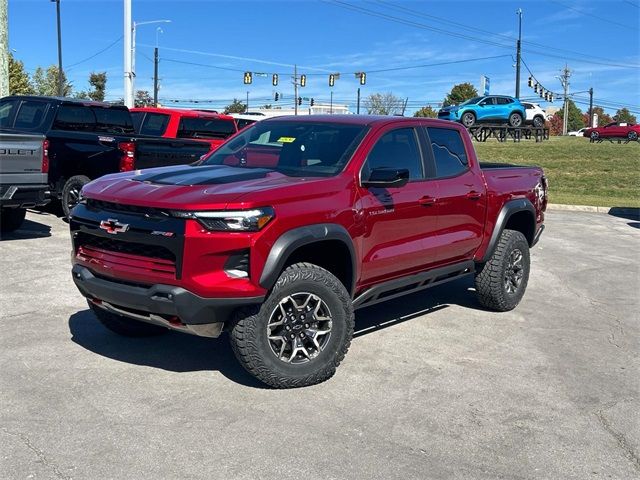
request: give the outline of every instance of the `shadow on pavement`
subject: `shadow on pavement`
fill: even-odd
[[[626,207],[614,207],[610,209],[608,214],[614,216],[631,220],[640,220],[640,208]]]
[[[639,229],[640,229],[640,222],[629,222],[628,225],[634,228]]]
[[[73,341],[88,350],[108,358],[133,364],[148,366],[174,372],[217,371],[234,382],[254,388],[268,388],[247,373],[237,361],[226,338],[213,339],[172,332],[157,337],[141,338],[130,338],[119,336],[102,326],[91,311],[87,309],[73,314],[69,319],[69,326]]]
[[[51,227],[31,220],[25,220],[20,228],[10,233],[4,233],[0,235],[0,241],[10,240],[31,239],[50,237],[51,235]]]
[[[130,338],[119,336],[102,326],[89,309],[74,313],[69,319],[69,327],[73,342],[95,353],[111,359],[138,365],[148,366],[174,372],[209,371],[216,370],[229,379],[237,383],[254,388],[268,388],[246,372],[236,360],[227,338],[211,339],[173,332],[158,337],[140,338]],[[475,309],[480,308],[471,290],[474,280],[470,277],[457,280],[447,284],[356,311],[356,325],[354,337],[360,337],[448,307],[453,304]]]

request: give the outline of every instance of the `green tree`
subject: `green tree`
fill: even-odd
[[[33,94],[34,92],[29,75],[25,70],[23,62],[16,60],[10,52],[9,55],[9,95],[22,95]]]
[[[45,72],[40,66],[35,71],[32,79],[35,93],[38,95],[58,96],[58,67],[54,65],[50,65]],[[63,70],[62,74],[63,96],[66,97],[71,96],[73,88],[72,83],[68,81]]]
[[[244,113],[246,110],[246,104],[242,103],[239,99],[234,98],[231,104],[227,105],[225,108],[224,112],[225,114],[232,113]]]
[[[140,107],[153,106],[153,99],[150,94],[148,90],[137,90],[135,95],[134,102],[135,107]]]
[[[625,107],[620,109],[619,109],[613,117],[615,121],[620,122],[624,122],[634,124],[636,123],[636,116],[635,116]]]
[[[614,121],[612,117],[606,113],[602,107],[596,106],[594,107],[593,108],[593,114],[598,116],[597,117],[597,125],[599,126],[603,126]]]
[[[457,105],[471,98],[478,96],[478,93],[476,89],[472,84],[467,82],[455,85],[450,92],[445,98],[443,102],[443,106]]]
[[[107,77],[106,72],[92,72],[89,76],[89,84],[93,87],[92,91],[88,92],[88,97],[95,101],[104,101],[106,89]]]
[[[572,100],[568,100],[568,112],[567,131],[575,131],[586,126],[584,115]],[[550,135],[562,135],[562,130],[564,114],[564,110],[562,107],[550,120]]]
[[[363,102],[368,114],[379,115],[392,115],[402,113],[402,100],[390,92],[388,92],[383,94],[375,93],[368,96]]]
[[[435,110],[430,106],[425,106],[418,110],[414,113],[414,117],[422,117],[433,118],[437,118],[437,111]]]

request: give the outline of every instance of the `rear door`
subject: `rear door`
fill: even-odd
[[[363,259],[360,282],[366,284],[382,281],[428,267],[435,261],[437,218],[434,203],[437,197],[436,182],[427,178],[422,152],[419,126],[403,126],[402,128],[390,127],[381,132],[370,152],[360,174],[361,181],[367,179],[372,169],[378,167],[407,168],[410,173],[410,182],[402,188],[368,188],[360,186],[359,197],[355,210],[356,219],[362,222],[365,232],[360,238],[361,243],[360,248]]]
[[[485,184],[478,167],[470,164],[470,158],[465,147],[465,143],[459,131],[455,129],[428,126],[425,130],[428,146],[424,149],[430,153],[429,161],[433,162],[434,180],[438,194],[435,211],[438,219],[436,236],[437,240],[436,261],[442,264],[471,259],[481,242],[484,224],[487,198]],[[473,148],[469,143],[468,148]]]

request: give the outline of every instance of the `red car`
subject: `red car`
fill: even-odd
[[[640,134],[640,125],[623,122],[613,122],[601,127],[589,128],[584,131],[583,135],[592,139],[592,140],[596,140],[600,138],[626,138],[632,141],[637,141]]]
[[[346,354],[354,332],[354,310],[467,276],[473,276],[480,305],[499,312],[514,309],[525,293],[530,269],[529,251],[542,234],[548,187],[541,168],[479,163],[465,127],[449,121],[386,116],[314,115],[265,119],[244,129],[196,165],[150,169],[105,176],[84,187],[82,203],[73,210],[70,225],[73,244],[73,280],[100,322],[108,329],[125,336],[155,335],[169,329],[214,338],[227,330],[237,359],[250,373],[271,386],[285,388],[309,385],[329,379]]]
[[[166,138],[184,138],[204,141],[208,142],[213,150],[220,146],[227,138],[235,134],[238,130],[235,120],[230,116],[219,114],[192,110],[146,107],[130,109],[136,132],[144,135],[159,136]]]

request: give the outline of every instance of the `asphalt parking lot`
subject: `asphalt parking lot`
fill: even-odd
[[[514,312],[499,314],[480,310],[467,279],[357,312],[355,341],[335,377],[325,384],[283,392],[264,388],[238,366],[225,338],[210,340],[173,333],[158,338],[138,340],[118,337],[98,324],[71,281],[67,225],[53,215],[31,212],[23,229],[0,242],[0,340],[0,477],[15,479],[158,479],[162,478],[205,479],[535,479],[640,478],[640,341],[640,221],[602,214],[549,212],[546,231],[532,255],[532,272],[526,297]]]

